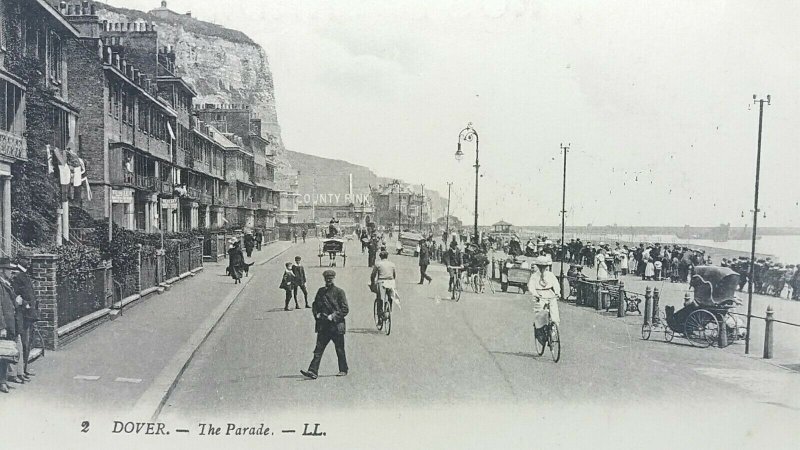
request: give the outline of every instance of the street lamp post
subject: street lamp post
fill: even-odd
[[[563,152],[563,172],[562,195],[562,207],[561,214],[562,218],[561,223],[561,246],[560,251],[561,255],[560,268],[560,286],[561,299],[565,301],[564,284],[564,267],[565,245],[565,214],[566,216],[565,203],[566,175],[567,171],[567,154],[571,145],[569,142],[566,146],[562,143],[560,146]]]
[[[461,145],[462,141],[469,142],[475,141],[476,146],[475,173],[475,198],[474,221],[474,235],[477,244],[479,242],[478,225],[478,206],[479,164],[479,136],[475,129],[472,128],[472,123],[470,122],[459,134],[457,150],[455,157],[458,162],[463,158],[464,154],[461,149]]]
[[[446,224],[446,236],[444,244],[446,248],[447,245],[447,241],[449,238],[449,224],[450,208],[451,190],[452,182],[447,182],[448,188],[448,201],[447,205]]]
[[[397,186],[398,194],[398,201],[397,205],[398,213],[398,239],[399,241],[401,230],[401,193],[400,184],[399,180],[394,180],[393,184],[396,188]]]
[[[770,104],[771,100],[771,96],[767,94],[766,99],[758,99],[756,93],[753,96],[754,103],[759,103],[759,119],[757,149],[757,153],[754,196],[753,223],[751,249],[751,254],[749,272],[748,295],[748,305],[746,329],[745,353],[749,355],[751,324],[752,304],[755,268],[755,253],[757,234],[757,221],[759,209],[758,206],[759,194],[760,172],[761,145],[763,118],[764,103]]]

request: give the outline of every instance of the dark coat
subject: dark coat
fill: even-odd
[[[292,271],[295,277],[295,281],[296,285],[304,285],[307,281],[305,271],[303,265],[295,265],[292,267]]]
[[[0,330],[5,329],[6,331],[6,339],[14,339],[18,333],[17,322],[17,317],[15,305],[15,301],[16,295],[11,287],[1,280],[0,281]]]
[[[345,292],[340,288],[336,286],[332,286],[331,288],[323,287],[318,290],[312,305],[312,312],[316,321],[315,326],[315,332],[326,331],[343,335],[346,331],[345,318],[349,312],[349,307],[347,301]],[[328,320],[327,315],[333,315],[332,321]]]
[[[430,251],[429,247],[427,243],[420,244],[419,259],[419,266],[428,266],[430,263]]]
[[[12,287],[16,293],[22,297],[23,303],[21,306],[23,317],[25,321],[35,321],[39,320],[39,303],[34,291],[33,285],[31,280],[27,273],[21,272],[13,277],[11,281]]]
[[[447,265],[453,267],[462,266],[464,263],[464,261],[462,253],[458,251],[454,251],[451,248],[446,254],[445,261]]]
[[[296,284],[296,278],[293,272],[289,272],[284,270],[281,283],[279,287],[280,289],[284,289],[289,290]]]

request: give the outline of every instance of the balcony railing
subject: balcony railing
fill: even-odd
[[[259,207],[259,203],[248,199],[246,199],[240,201],[238,206],[243,208],[252,209],[258,209]]]
[[[187,197],[195,200],[199,198],[200,192],[197,188],[192,187],[188,187],[187,190]]]
[[[0,154],[9,157],[17,159],[27,159],[26,139],[22,136],[17,135],[9,132],[0,130]]]
[[[212,197],[210,193],[202,192],[200,192],[199,195],[198,199],[199,203],[206,204],[212,204]]]
[[[154,177],[130,172],[126,169],[123,160],[124,155],[122,149],[117,148],[110,151],[110,180],[112,185],[123,185],[133,187],[138,189],[156,192],[161,189],[160,181]]]
[[[156,185],[158,180],[154,177],[143,175],[135,174],[133,183],[134,187],[145,190],[152,191],[156,191]]]
[[[160,193],[164,195],[173,195],[173,186],[171,182],[167,181],[161,181],[160,184]]]
[[[227,203],[226,198],[219,196],[215,196],[213,199],[213,200],[212,204],[218,206],[226,206]]]

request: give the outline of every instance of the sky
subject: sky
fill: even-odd
[[[473,219],[475,145],[465,144],[462,162],[454,159],[459,132],[471,121],[480,138],[479,218],[482,225],[503,219],[514,224],[553,225],[560,223],[563,158],[559,145],[569,143],[566,196],[567,225],[744,225],[752,220],[759,111],[752,97],[771,95],[771,104],[764,106],[759,226],[800,226],[800,185],[794,178],[800,167],[800,26],[800,1],[613,1],[341,0],[240,0],[221,3],[213,0],[168,0],[169,9],[245,32],[266,50],[274,79],[278,116],[287,149],[362,164],[380,175],[423,184],[446,195],[448,181],[454,182],[451,210],[469,224]],[[113,5],[146,10],[159,6],[159,0],[108,0]]]

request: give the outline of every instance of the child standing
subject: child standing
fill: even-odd
[[[295,282],[295,276],[292,270],[292,263],[288,261],[285,265],[285,270],[283,274],[281,283],[279,287],[285,291],[285,306],[284,310],[289,312],[289,304],[292,298],[292,293]],[[299,306],[295,300],[296,308],[299,308]]]
[[[295,304],[298,305],[298,289],[301,290],[304,296],[305,304],[305,308],[310,308],[307,300],[308,294],[306,287],[306,276],[304,268],[301,264],[301,256],[295,256],[295,263],[292,267],[292,271],[294,276],[293,293]]]

